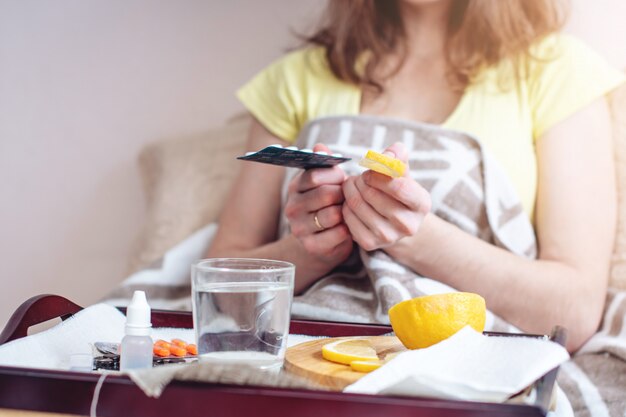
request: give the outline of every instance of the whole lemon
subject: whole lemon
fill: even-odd
[[[435,344],[451,336],[467,325],[480,332],[484,330],[486,318],[486,302],[479,294],[460,292],[450,293],[423,296],[400,302],[389,309],[388,313],[393,330],[404,346],[410,349],[424,348]]]

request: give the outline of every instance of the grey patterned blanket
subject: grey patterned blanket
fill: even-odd
[[[357,164],[369,148],[380,152],[395,142],[402,141],[408,151],[410,175],[431,193],[433,213],[471,234],[522,256],[531,257],[537,256],[534,231],[507,177],[496,162],[490,158],[478,140],[464,133],[429,125],[368,116],[350,117],[332,117],[316,119],[302,130],[296,145],[301,148],[312,148],[315,143],[324,143],[334,152],[340,153],[353,159],[341,166],[348,175],[357,175],[365,170]],[[294,316],[337,321],[389,323],[387,313],[389,308],[400,301],[427,294],[455,291],[450,286],[419,275],[393,260],[382,250],[367,252],[358,248],[345,264],[317,282],[302,295],[295,298],[292,310]],[[513,327],[489,312],[487,319],[487,329],[497,331],[514,331]],[[281,236],[289,232],[287,221],[283,215],[280,228]],[[289,169],[282,196],[286,197],[286,186],[297,170]]]
[[[430,125],[383,118],[356,116],[343,116],[315,119],[302,130],[296,144],[300,148],[311,148],[316,143],[325,143],[333,151],[354,158],[341,166],[351,176],[363,171],[357,162],[370,149],[380,151],[397,141],[403,142],[409,152],[409,174],[431,193],[433,213],[470,234],[521,256],[532,258],[537,257],[537,246],[533,228],[503,170],[482,146],[479,140],[467,134]],[[369,252],[357,248],[346,262],[318,281],[303,294],[295,297],[292,310],[293,317],[350,322],[388,323],[387,310],[397,302],[421,295],[456,291],[445,284],[419,275],[393,260],[381,250]],[[611,291],[608,296],[602,328],[561,370],[559,380],[573,405],[577,416],[626,416],[626,293]],[[182,272],[177,280],[164,272],[167,256],[165,261],[155,266],[155,270],[137,273],[109,295],[111,303],[124,304],[136,288],[145,289],[154,308],[190,309],[188,275]],[[497,331],[517,331],[513,326],[488,311],[486,329]],[[202,256],[211,233],[203,228],[202,237],[191,237],[197,241],[205,239],[204,243],[191,251],[191,255],[184,259],[186,272],[190,261]],[[281,236],[289,232],[289,226],[283,215],[280,225]],[[283,193],[286,197],[286,186],[297,170],[289,168]],[[172,251],[182,252],[178,246]]]

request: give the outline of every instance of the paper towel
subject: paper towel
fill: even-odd
[[[408,351],[401,354],[379,369],[366,375],[355,383],[345,388],[344,392],[375,394],[406,395],[424,396],[453,399],[501,402],[522,390],[546,373],[568,359],[569,355],[565,348],[546,339],[514,336],[507,337],[485,336],[469,327],[465,327],[450,338],[428,348]]]

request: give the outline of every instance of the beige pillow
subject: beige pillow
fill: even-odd
[[[617,288],[626,290],[626,84],[625,84],[611,94],[610,99],[613,123],[618,189],[618,215],[617,234],[614,249],[610,280],[610,286]]]
[[[147,200],[146,220],[137,242],[130,263],[130,273],[146,267],[158,260],[171,248],[208,223],[216,221],[228,191],[237,173],[241,162],[234,158],[244,153],[246,140],[251,118],[246,115],[235,117],[222,127],[210,131],[200,137],[161,141],[148,145],[139,155],[139,166]]]

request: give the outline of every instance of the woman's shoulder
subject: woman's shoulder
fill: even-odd
[[[326,49],[320,46],[309,46],[291,51],[271,63],[265,70],[272,72],[283,77],[294,80],[306,80],[329,81],[334,78],[326,57]]]
[[[547,37],[536,43],[530,51],[531,59],[528,76],[528,95],[529,103],[534,115],[535,129],[535,137],[539,137],[550,127],[608,93],[625,81],[624,73],[611,66],[604,58],[585,43],[571,35],[563,34],[555,34]]]
[[[283,61],[287,64],[303,65],[304,64],[313,64],[318,65],[322,64],[326,65],[326,49],[321,46],[305,46],[291,51],[284,55],[281,59]]]
[[[582,40],[570,34],[556,33],[547,36],[533,44],[530,49],[530,71],[529,75],[532,81],[538,77],[542,77],[543,73],[548,72],[552,72],[559,73],[563,75],[576,73],[584,77],[582,78],[598,76],[608,73],[614,76],[620,72],[616,69],[611,67],[605,59]],[[600,71],[600,73],[594,74],[595,71]]]
[[[327,113],[325,102],[328,92],[338,91],[337,81],[327,63],[325,49],[321,47],[306,47],[288,53],[270,64],[237,91],[237,95],[240,100],[253,115],[269,130],[278,137],[288,141],[294,141],[300,130],[310,119]]]
[[[533,44],[530,49],[531,55],[536,56],[534,57],[545,59],[563,54],[567,55],[580,53],[590,49],[584,42],[575,36],[560,32],[558,32],[546,36],[540,39]]]

